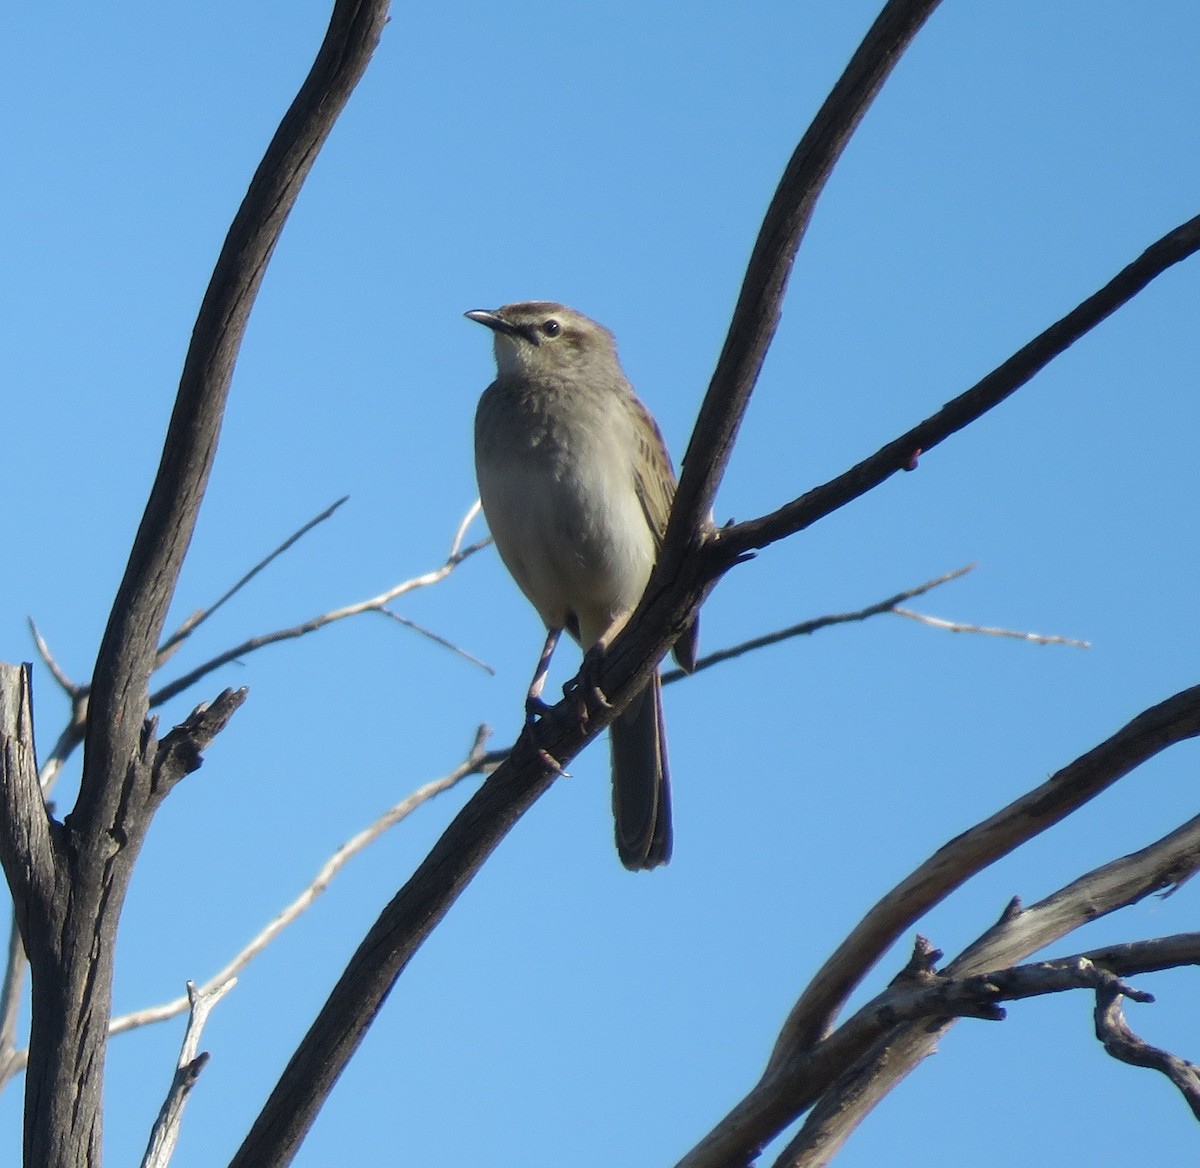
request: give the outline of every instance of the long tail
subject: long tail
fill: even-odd
[[[652,680],[610,727],[614,814],[617,851],[623,864],[630,870],[649,869],[667,863],[671,856],[673,837],[671,819],[669,776],[659,677],[656,673]]]

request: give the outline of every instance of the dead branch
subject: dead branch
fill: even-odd
[[[15,914],[10,922],[9,941],[4,973],[3,988],[0,992],[0,1092],[11,1079],[23,1069],[26,1059],[25,1053],[16,1050],[16,1032],[22,998],[25,975],[28,965]]]
[[[1026,909],[1014,898],[998,922],[942,971],[948,977],[980,975],[1014,964],[1084,924],[1184,881],[1200,867],[1200,817],[1195,818],[1144,849],[1099,867]],[[953,1021],[900,1026],[879,1041],[831,1085],[827,1083],[792,1115],[797,1118],[810,1103],[819,1099],[779,1163],[802,1168],[826,1165],[869,1111],[933,1050]],[[1169,938],[1156,950],[1154,942],[1144,942],[1141,956],[1149,965],[1173,950],[1184,965],[1196,962],[1196,944]],[[1120,947],[1133,965],[1139,959],[1136,947]]]
[[[1168,745],[1200,734],[1200,687],[1194,687],[1143,713],[1116,734],[995,815],[951,841],[878,902],[816,974],[786,1020],[761,1081],[680,1163],[680,1168],[708,1168],[752,1161],[765,1145],[810,1108],[814,1110],[780,1163],[824,1164],[866,1114],[937,1042],[929,1027],[897,1027],[865,1048],[858,1044],[862,1029],[831,1028],[847,996],[904,930],[973,875],[1061,819]],[[1142,852],[1098,869],[1025,911],[1015,902],[1000,920],[943,972],[951,978],[980,975],[1010,966],[1088,921],[1183,879],[1200,863],[1200,817]]]
[[[149,700],[151,708],[155,708],[188,689],[210,673],[263,647],[307,635],[338,621],[369,612],[378,612],[395,617],[387,608],[392,601],[415,590],[436,584],[445,579],[457,566],[489,544],[491,540],[483,540],[464,547],[458,537],[446,560],[437,568],[397,584],[376,596],[321,613],[299,624],[249,638],[217,655],[152,693]],[[459,534],[465,529],[465,523],[459,527]],[[461,653],[454,645],[447,646]],[[435,640],[441,639],[430,633]]]
[[[256,564],[212,604],[191,614],[158,648],[155,669],[159,668],[193,632],[247,585],[262,571],[318,525],[327,520],[348,500],[349,496],[343,496],[328,507],[308,521],[284,540],[281,544]]]
[[[1200,689],[1197,685],[1141,713],[1114,735],[1051,776],[1047,781],[946,844],[876,904],[817,973],[788,1016],[769,1063],[775,1067],[793,1051],[812,1045],[829,1026],[849,995],[888,948],[926,912],[972,876],[1058,822],[1156,754],[1174,744],[1200,734]]]
[[[102,1083],[117,925],[132,868],[162,792],[157,783],[186,761],[181,743],[162,761],[146,719],[158,642],[214,460],[228,390],[249,315],[283,225],[320,148],[371,57],[386,17],[386,0],[337,0],[326,36],[310,72],[272,140],[230,228],[201,305],[184,366],[156,477],[102,638],[92,678],[83,773],[52,895],[35,920],[29,890],[40,883],[5,867],[16,894],[23,931],[34,987],[26,1097],[24,1154],[26,1163],[65,1168],[100,1162]],[[5,834],[35,842],[27,852],[48,854],[49,830],[39,791],[37,807],[23,797],[27,819],[13,822]]]
[[[1094,1016],[1096,1035],[1111,1056],[1130,1065],[1159,1071],[1177,1087],[1195,1117],[1200,1121],[1200,1067],[1151,1044],[1140,1038],[1129,1028],[1121,1006],[1122,996],[1131,997],[1117,986],[1105,986],[1097,989]]]
[[[897,607],[890,610],[897,615],[908,618],[932,627],[958,633],[966,633],[1017,639],[1042,645],[1063,645],[1082,648],[1090,648],[1091,644],[1086,641],[1069,638],[1061,635],[1048,635],[1009,629],[956,622],[919,613],[906,609]]]
[[[172,1083],[151,1132],[148,1147],[142,1162],[142,1168],[165,1168],[172,1156],[177,1142],[183,1109],[190,1093],[209,1058],[208,1054],[199,1052],[199,1040],[210,1011],[236,983],[236,979],[231,979],[207,991],[198,991],[192,982],[187,982],[187,1000],[190,1006],[190,1014]]]
[[[722,529],[703,553],[716,561],[709,570],[717,576],[747,553],[804,529],[887,480],[899,471],[912,469],[915,459],[985,414],[1031,380],[1044,367],[1145,288],[1164,271],[1200,250],[1200,216],[1196,216],[1160,238],[1105,285],[972,387],[930,417],[834,479],[765,516]]]
[[[701,657],[691,672],[696,673],[757,650],[797,637],[810,635],[825,628],[846,623],[861,622],[884,613],[897,611],[897,605],[928,592],[944,584],[962,577],[976,568],[977,564],[969,564],[858,610],[814,618],[746,641]],[[663,683],[667,684],[681,680],[687,676],[680,668],[663,672]]]
[[[310,908],[349,861],[418,808],[472,775],[485,774],[497,764],[501,756],[485,752],[483,747],[490,730],[481,726],[471,750],[466,759],[450,772],[419,787],[340,846],[322,865],[314,877],[295,899],[288,905],[226,964],[200,987],[200,993],[205,994],[235,978],[290,925]],[[109,1033],[115,1035],[177,1016],[190,1006],[189,997],[181,996],[160,1005],[142,1009],[112,1018]]]

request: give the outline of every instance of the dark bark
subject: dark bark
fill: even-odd
[[[339,0],[315,63],[264,156],[226,238],[194,328],[157,474],[99,650],[90,688],[83,771],[78,801],[60,829],[33,801],[26,777],[9,789],[22,797],[7,800],[7,835],[18,838],[35,877],[24,880],[6,860],[31,965],[32,1012],[25,1114],[25,1164],[61,1168],[100,1165],[101,1099],[116,932],[129,878],[155,809],[175,781],[198,764],[201,751],[245,696],[227,693],[158,743],[147,719],[149,684],[163,627],[215,456],[228,389],[248,318],[274,247],[314,159],[369,61],[386,19],[387,0]]]

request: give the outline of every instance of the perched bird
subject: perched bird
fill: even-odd
[[[548,635],[527,700],[530,711],[537,710],[551,655],[564,628],[586,650],[604,651],[627,621],[645,591],[668,520],[676,481],[659,429],[622,372],[612,332],[587,317],[558,303],[535,301],[467,312],[465,316],[492,329],[498,375],[479,400],[475,421],[475,460],[482,507],[502,560],[547,627]],[[628,869],[647,869],[668,862],[672,848],[670,789],[658,672],[612,724],[610,732],[616,845],[622,862]],[[673,654],[685,669],[694,668],[697,632],[695,624],[678,639]]]

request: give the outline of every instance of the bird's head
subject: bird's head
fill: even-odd
[[[475,310],[464,313],[466,317],[493,330],[495,354],[499,373],[525,375],[560,375],[584,372],[597,365],[610,369],[617,365],[615,341],[610,331],[581,313],[557,303],[545,301],[531,301],[505,305],[493,311]]]

